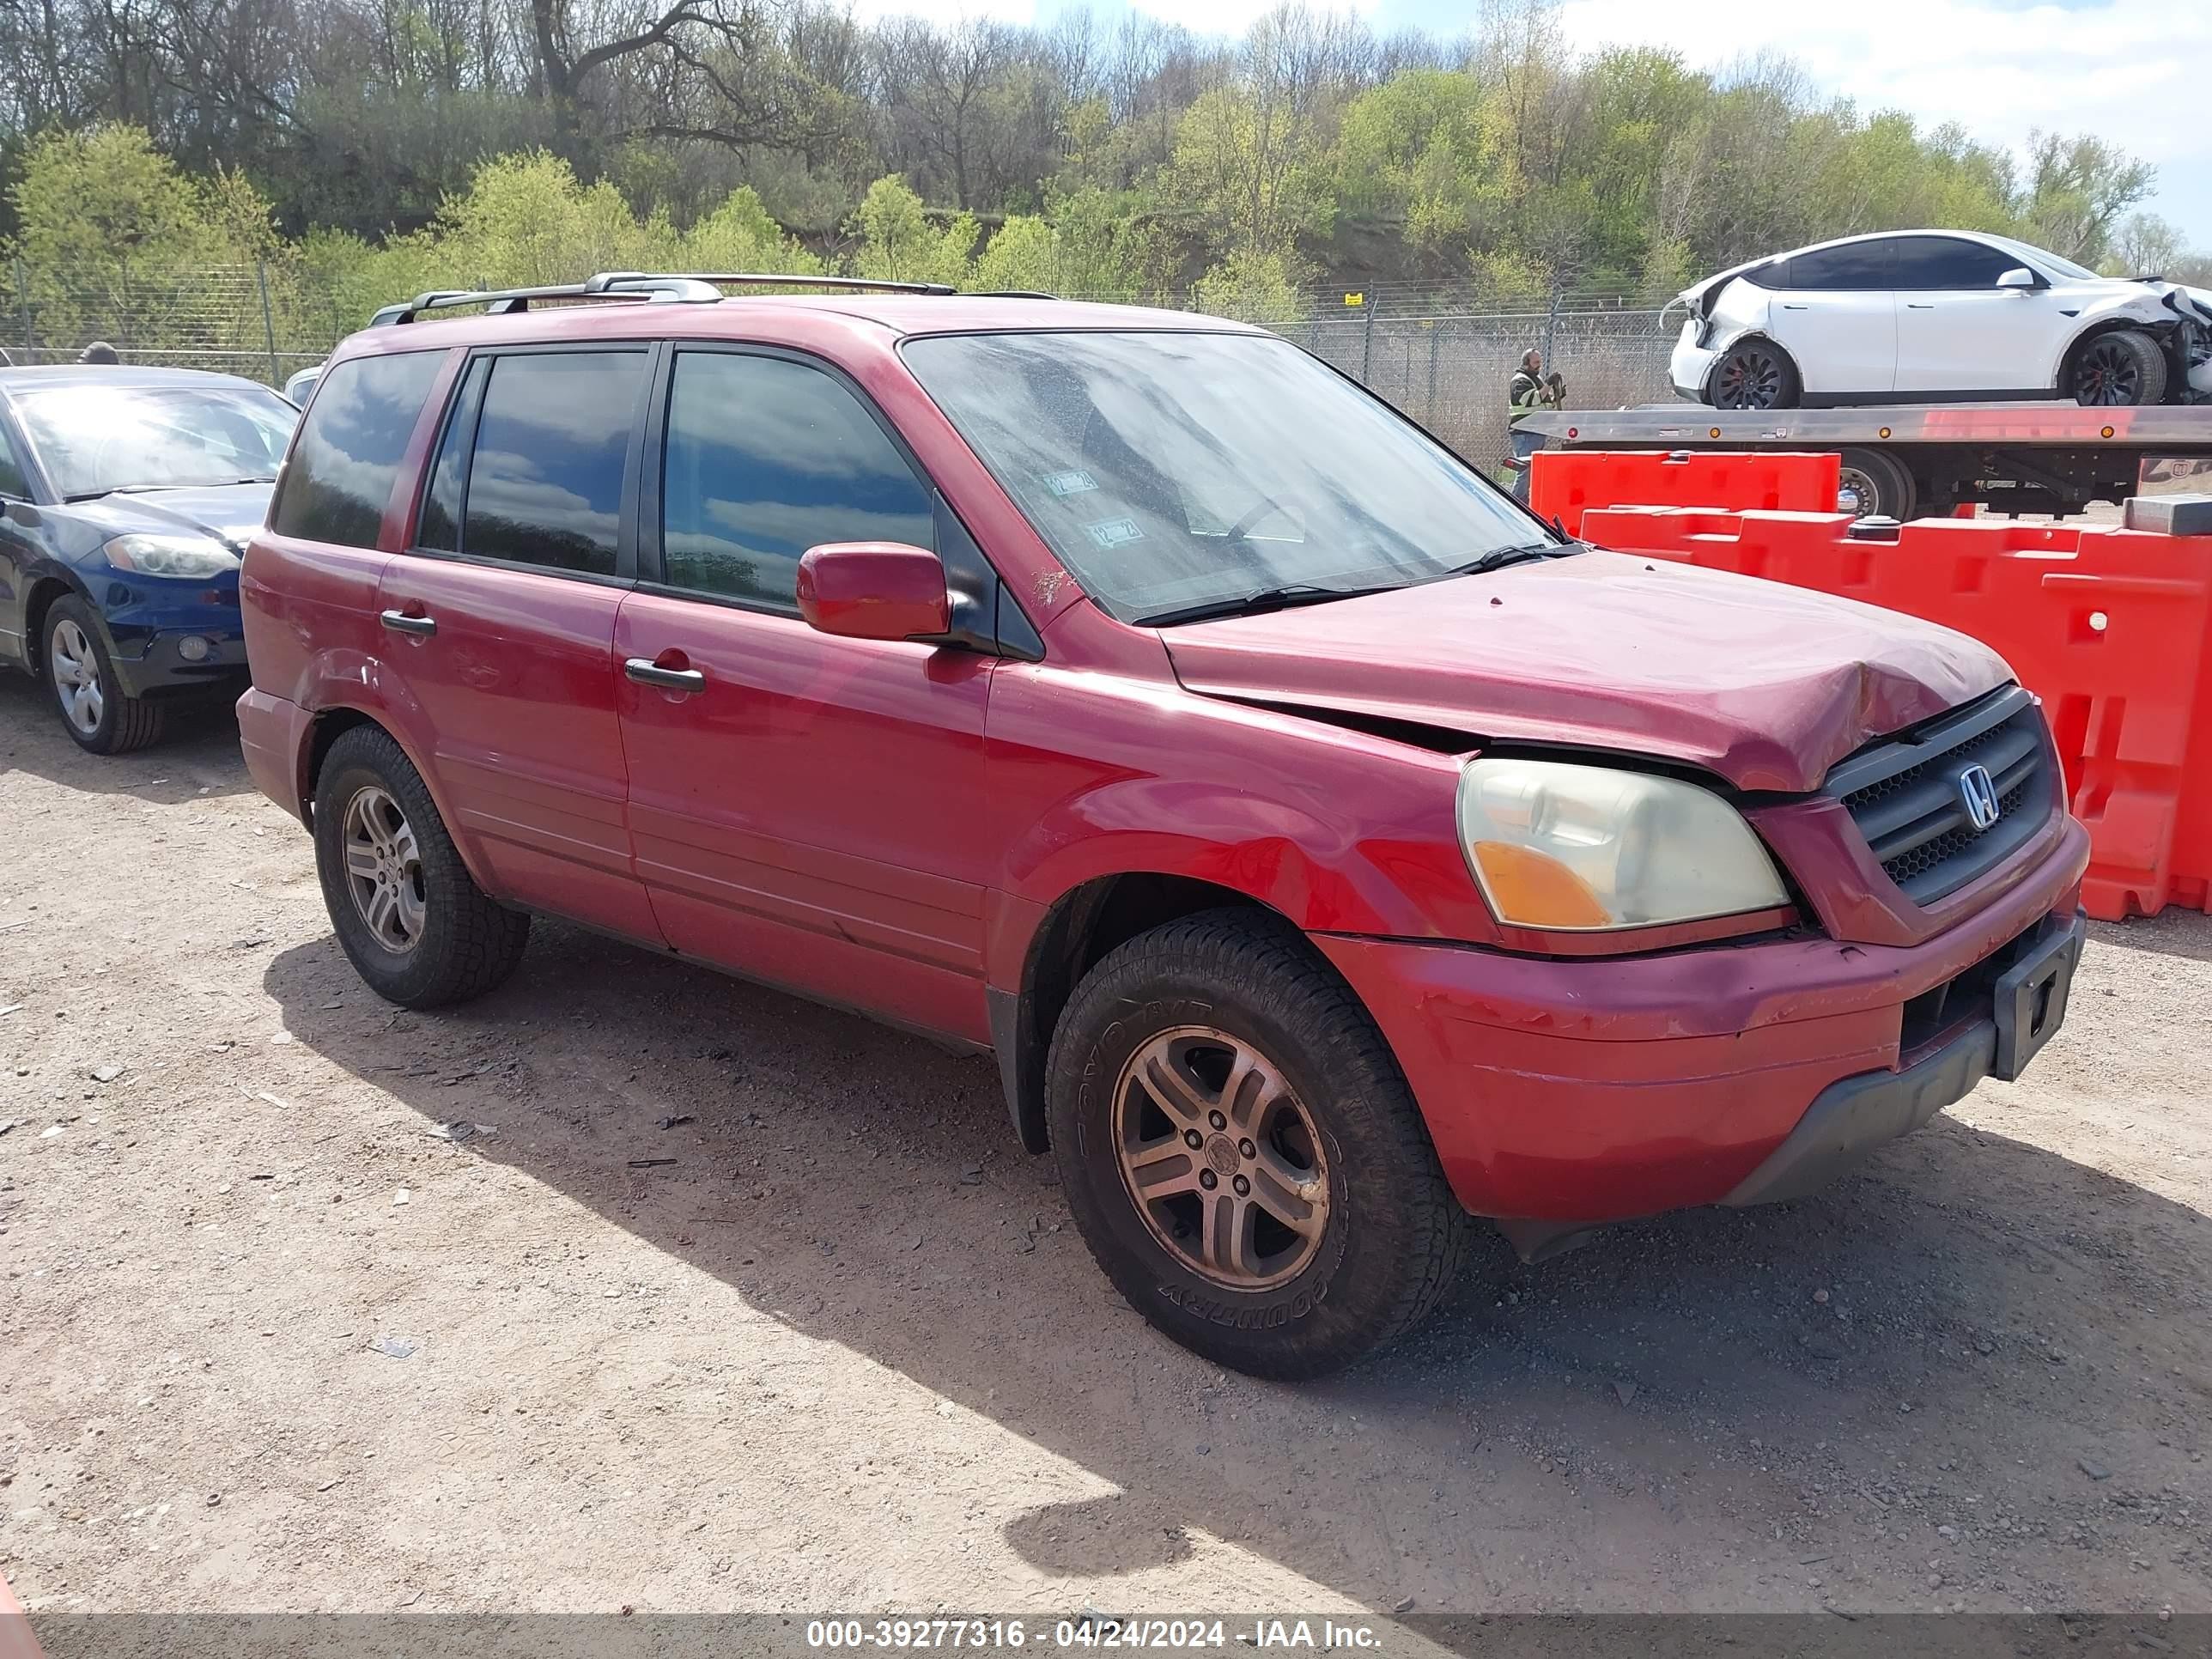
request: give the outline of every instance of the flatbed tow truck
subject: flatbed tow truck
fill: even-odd
[[[2181,478],[2212,477],[2212,404],[2096,408],[2061,402],[1900,405],[1734,411],[1680,401],[1618,410],[1544,411],[1519,422],[1517,431],[1543,434],[1545,448],[1834,452],[1841,458],[1838,509],[1903,520],[1976,504],[2004,514],[2072,514],[2093,504],[2175,487]],[[1516,482],[1516,494],[1525,495],[1526,471]]]

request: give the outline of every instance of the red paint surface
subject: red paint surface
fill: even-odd
[[[1662,756],[1698,766],[1747,790],[1812,790],[1834,763],[1873,738],[1924,720],[2010,681],[1997,654],[1950,631],[1814,592],[1779,590],[1718,572],[1609,554],[1589,554],[1334,604],[1175,629],[1165,635],[1178,676],[1193,689],[1264,702],[1314,706],[1480,732],[1498,739],[1587,745]]]
[[[1589,1219],[1717,1197],[1839,1075],[1893,1064],[1902,1002],[2071,899],[2081,831],[2063,818],[1966,898],[1920,912],[1885,885],[1846,819],[1817,799],[1772,801],[1756,817],[1830,937],[1810,939],[1717,941],[1700,926],[1573,944],[1642,955],[1593,959],[1490,916],[1456,842],[1453,800],[1464,752],[1494,738],[1659,757],[1749,790],[1805,792],[1850,750],[2004,683],[1996,655],[1943,629],[1822,596],[1656,562],[1596,554],[1334,605],[1158,632],[1118,624],[1090,603],[902,365],[902,330],[1130,325],[1121,310],[1016,301],[837,298],[576,309],[376,330],[345,352],[574,338],[743,337],[812,354],[842,368],[877,401],[1005,579],[1047,643],[1043,662],[818,632],[797,617],[402,551],[437,419],[427,410],[374,552],[257,538],[241,581],[255,687],[239,705],[247,760],[264,790],[298,811],[318,717],[352,710],[385,724],[419,767],[477,879],[495,894],[961,1039],[988,1042],[986,986],[1018,991],[1039,929],[1084,883],[1136,872],[1196,878],[1250,897],[1304,927],[1358,989],[1406,1067],[1462,1200],[1489,1213]],[[1398,741],[1295,709],[1467,733],[1465,740]],[[630,657],[702,672],[696,695],[629,681]],[[386,608],[435,617],[427,640],[382,628]],[[1210,320],[1148,314],[1143,326],[1230,328]]]

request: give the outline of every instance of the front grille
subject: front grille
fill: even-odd
[[[1925,904],[1961,887],[1993,867],[2026,842],[2048,815],[2056,789],[2042,716],[2032,696],[2015,685],[1946,715],[1906,738],[1874,744],[1838,765],[1827,779],[1826,793],[1839,798],[1891,880],[1917,903]],[[1978,830],[1969,816],[1961,777],[1976,765],[1988,770],[1999,809],[1994,823]]]

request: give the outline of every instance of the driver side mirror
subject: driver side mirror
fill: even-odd
[[[796,593],[801,617],[818,632],[846,637],[892,641],[941,635],[949,631],[951,607],[944,565],[936,553],[908,544],[874,542],[818,544],[804,554],[797,570]]]
[[[2041,285],[2033,272],[2022,265],[2005,270],[1996,278],[1996,288],[2004,290],[2033,290]]]

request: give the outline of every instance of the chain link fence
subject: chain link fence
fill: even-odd
[[[1297,319],[1273,321],[1277,331],[1370,386],[1480,465],[1493,469],[1507,452],[1507,386],[1523,352],[1534,346],[1565,380],[1570,407],[1614,407],[1667,397],[1669,346],[1657,308],[1640,295],[1568,291],[1502,299],[1444,287],[1389,283],[1357,291],[1358,305],[1334,289],[1307,295]],[[263,264],[216,268],[183,276],[27,270],[20,259],[0,265],[0,348],[15,365],[69,363],[93,340],[108,342],[125,361],[221,371],[281,386],[291,374],[320,361],[337,341],[367,320],[357,308],[288,270]]]
[[[1507,432],[1508,387],[1525,351],[1541,349],[1547,367],[1564,376],[1569,408],[1614,408],[1668,397],[1671,339],[1662,332],[1658,308],[1526,309],[1402,315],[1363,307],[1341,316],[1277,326],[1279,332],[1364,384],[1479,465],[1492,471],[1510,451]]]

